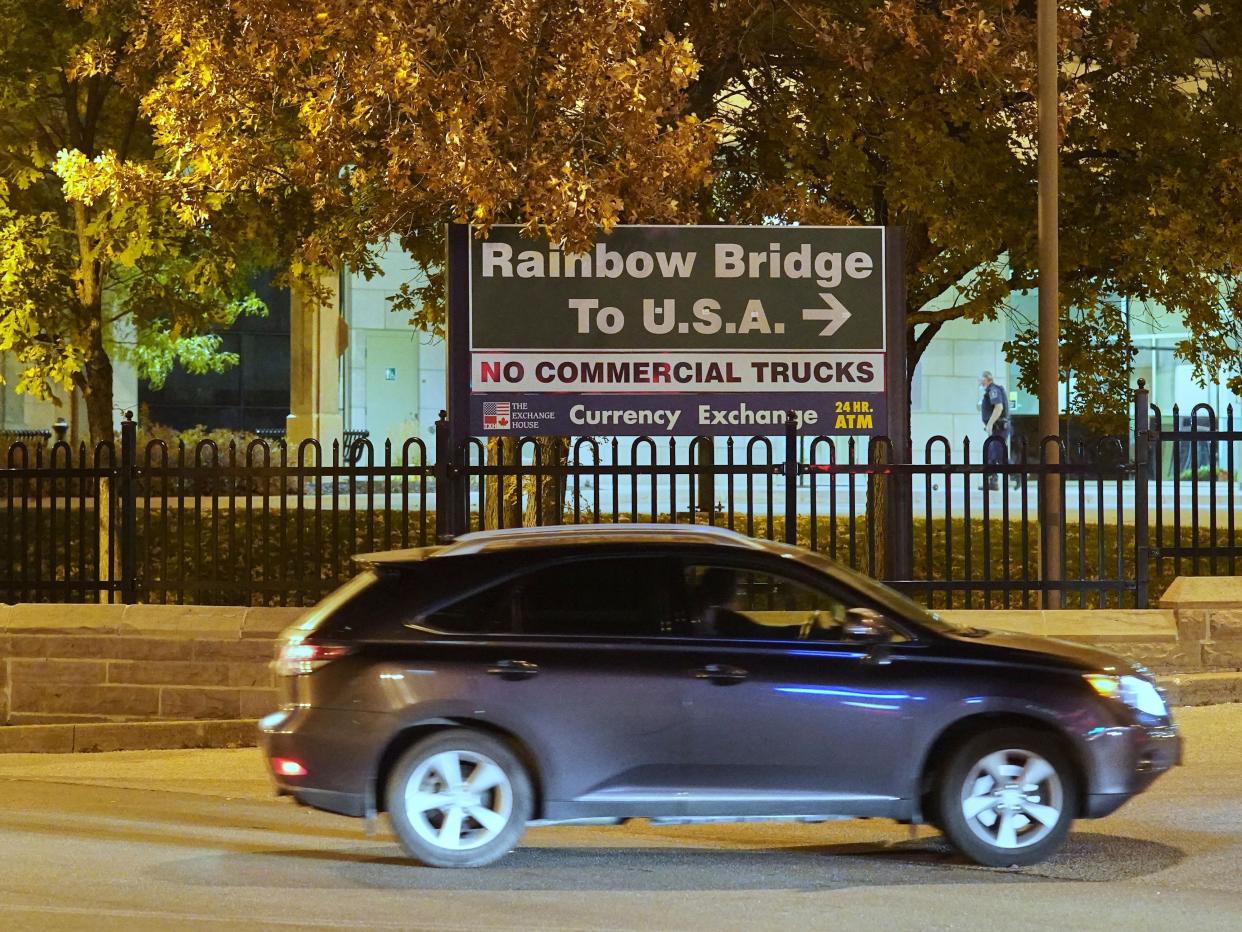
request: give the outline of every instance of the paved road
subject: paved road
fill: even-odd
[[[1110,819],[1079,824],[1062,856],[1036,868],[997,870],[965,865],[928,829],[911,839],[906,828],[883,822],[834,823],[824,826],[743,826],[552,828],[533,830],[515,853],[492,869],[453,872],[419,868],[406,861],[390,835],[366,839],[355,821],[304,810],[272,797],[255,751],[136,752],[92,755],[0,755],[0,929],[93,929],[512,929],[941,929],[1232,929],[1242,928],[1242,895],[1237,872],[1242,846],[1242,705],[1187,709],[1180,715],[1189,742],[1188,763]]]

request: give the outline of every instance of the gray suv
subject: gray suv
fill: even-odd
[[[988,865],[1030,864],[1048,856],[1063,842],[1073,819],[1106,816],[1180,760],[1180,739],[1161,695],[1146,672],[1115,656],[1075,644],[951,626],[893,591],[811,552],[707,527],[618,525],[509,530],[466,535],[447,545],[360,557],[361,573],[315,607],[287,633],[275,666],[283,676],[285,703],[261,723],[263,746],[279,790],[310,806],[362,818],[386,811],[406,851],[428,866],[480,866],[513,849],[529,824],[578,821],[821,820],[875,816],[937,826],[966,857]]]

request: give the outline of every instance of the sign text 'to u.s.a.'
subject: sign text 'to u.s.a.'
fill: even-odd
[[[789,411],[803,434],[880,434],[888,428],[886,399],[896,355],[887,306],[894,278],[891,233],[879,227],[620,226],[583,253],[568,253],[549,241],[524,238],[516,226],[495,226],[484,240],[459,227],[450,231],[450,275],[454,261],[468,263],[468,301],[451,300],[450,341],[458,341],[457,366],[466,363],[467,351],[459,342],[468,331],[470,431],[479,434],[757,434],[782,432]]]

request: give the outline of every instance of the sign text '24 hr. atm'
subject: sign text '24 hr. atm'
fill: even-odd
[[[475,429],[577,434],[592,426],[723,434],[730,427],[778,428],[790,410],[803,422],[835,432],[883,432],[888,373],[887,262],[885,231],[878,227],[618,227],[582,253],[570,253],[547,241],[523,237],[517,227],[492,227],[487,237],[472,236],[463,243],[468,261],[468,315],[471,415]]]

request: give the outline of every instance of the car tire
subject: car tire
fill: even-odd
[[[387,783],[387,806],[393,827],[405,851],[425,865],[436,867],[478,867],[493,863],[513,849],[523,835],[533,809],[533,791],[527,770],[508,744],[490,735],[466,729],[440,731],[416,743],[398,759]]]
[[[996,867],[1023,866],[1043,861],[1062,846],[1080,804],[1077,776],[1054,737],[1035,729],[1014,727],[986,731],[962,743],[948,759],[935,790],[935,808],[938,825],[952,844],[967,857],[979,864]]]

